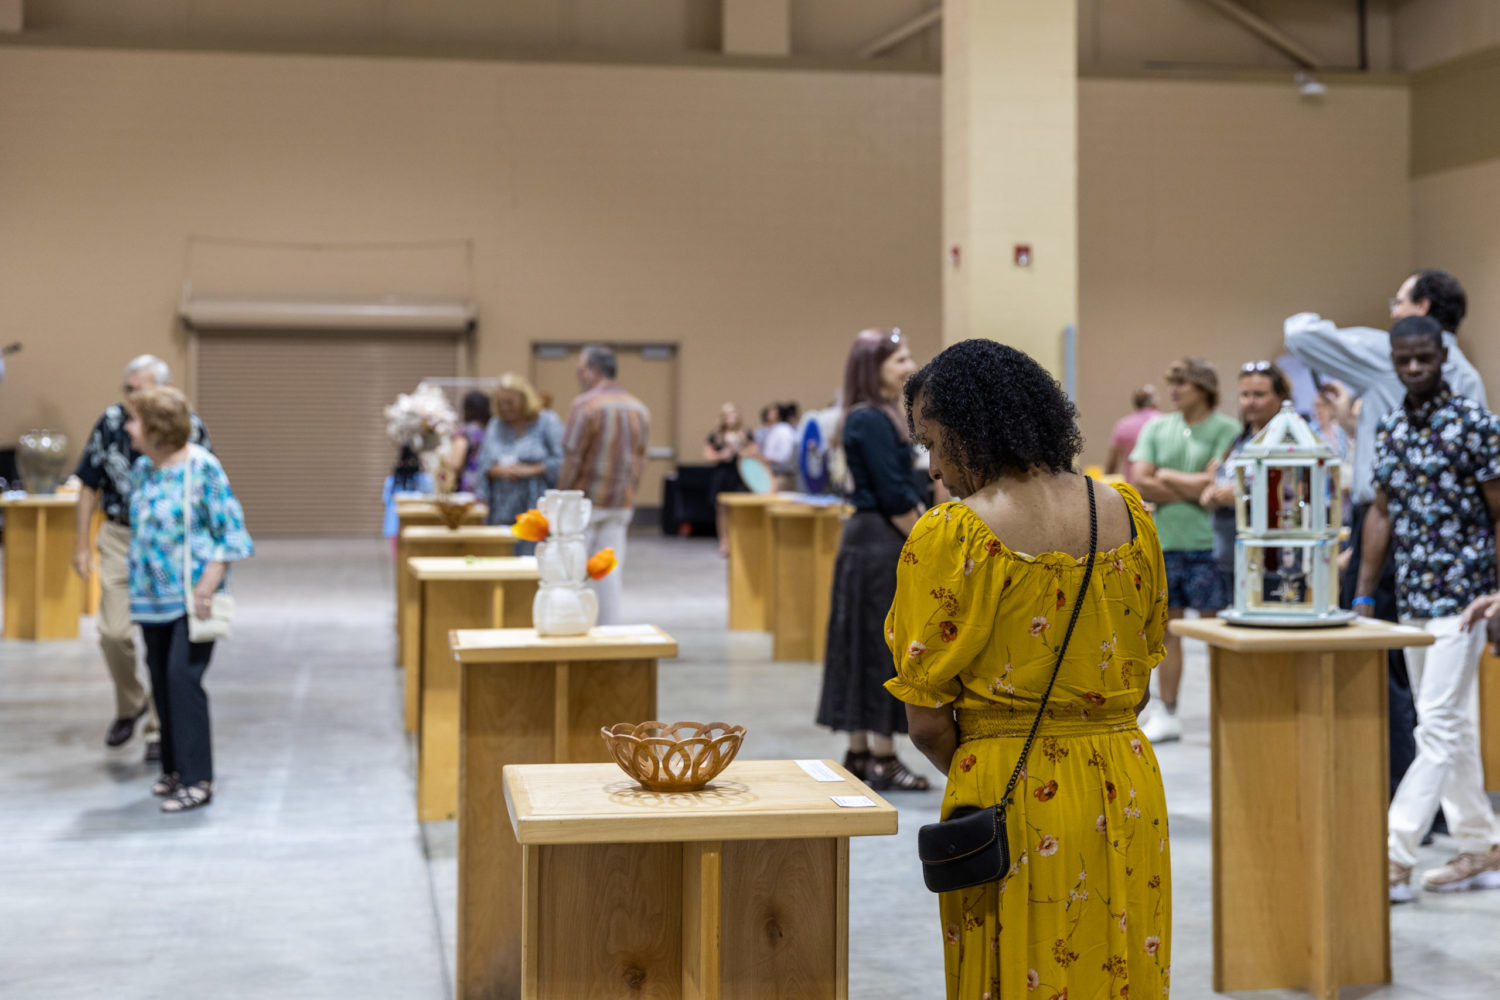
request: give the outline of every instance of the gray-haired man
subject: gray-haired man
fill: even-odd
[[[94,556],[88,540],[95,510],[102,510],[105,518],[98,539],[101,598],[97,622],[100,645],[115,688],[116,715],[106,734],[106,746],[117,747],[131,739],[136,722],[145,714],[146,761],[155,762],[159,753],[158,723],[150,694],[139,678],[129,600],[128,555],[131,535],[130,520],[131,467],[138,456],[124,427],[127,419],[124,403],[114,403],[103,412],[90,435],[75,473],[82,484],[77,511],[77,543],[73,562],[75,571],[86,580],[93,573]],[[140,389],[170,383],[170,369],[164,361],[147,353],[126,364],[122,389],[126,401]],[[196,414],[192,415],[192,442],[210,448],[208,434]]]

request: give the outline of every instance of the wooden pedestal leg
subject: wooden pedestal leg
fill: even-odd
[[[506,764],[548,763],[553,761],[552,722],[554,675],[552,664],[462,665],[462,753],[458,854],[457,989],[458,1000],[487,1000],[536,995],[522,991],[522,947],[534,947],[534,931],[529,945],[523,939],[523,903],[528,920],[536,915],[534,901],[523,898],[523,849],[516,841],[506,812],[501,771]],[[528,848],[525,854],[535,863],[538,849]],[[524,891],[534,894],[537,886],[533,877]]]
[[[397,660],[404,670],[404,718],[406,730],[413,733],[418,727],[420,699],[422,642],[421,615],[422,582],[411,575],[408,569],[402,568],[397,571],[404,575],[411,577],[404,588],[401,603],[398,607],[398,649],[401,653]]]
[[[729,550],[728,570],[729,576],[729,629],[760,631],[767,629],[768,611],[766,599],[768,568],[769,530],[765,507],[758,505],[731,505],[728,510]]]
[[[1216,648],[1212,652],[1214,990],[1221,991],[1301,987],[1321,997],[1336,997],[1340,985],[1389,981],[1389,934],[1385,879],[1386,738],[1384,653],[1376,652],[1321,654],[1241,654]]]
[[[771,516],[773,572],[770,593],[774,661],[810,660],[813,656],[814,604],[814,517]]]
[[[710,841],[683,844],[682,952],[681,1000],[720,1000],[722,919],[722,842]]]
[[[448,642],[451,629],[483,627],[489,623],[494,600],[490,588],[469,583],[429,580],[423,582],[421,653],[419,671],[419,713],[417,779],[418,819],[423,822],[450,820],[457,816],[459,753],[459,665],[454,659]]]
[[[463,665],[459,839],[458,993],[460,1000],[524,996],[579,996],[578,992],[523,991],[523,975],[536,976],[537,953],[523,933],[523,865],[541,865],[538,849],[527,849],[527,862],[509,824],[503,793],[502,768],[511,764],[602,762],[610,760],[598,730],[619,721],[643,722],[655,717],[657,660]],[[527,901],[525,921],[531,921],[538,910]],[[674,881],[682,879],[680,861]],[[524,925],[535,935],[535,923]]]

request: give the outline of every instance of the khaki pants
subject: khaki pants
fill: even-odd
[[[156,711],[149,693],[139,678],[134,640],[135,626],[131,618],[128,579],[128,552],[131,534],[129,528],[106,521],[101,527],[98,538],[101,594],[97,623],[100,645],[115,688],[117,718],[133,717],[145,706],[148,710],[145,733],[154,737],[159,729]]]

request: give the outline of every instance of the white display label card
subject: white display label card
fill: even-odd
[[[803,769],[809,776],[820,782],[841,782],[845,780],[820,760],[809,760],[796,760],[797,765]]]
[[[838,806],[846,808],[857,808],[874,807],[875,803],[867,797],[863,795],[852,795],[848,796],[829,796]]]
[[[596,635],[610,637],[653,637],[657,635],[657,629],[650,625],[607,625],[605,626],[597,626],[591,631]]]

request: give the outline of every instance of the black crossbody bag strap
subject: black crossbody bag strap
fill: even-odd
[[[998,804],[1002,812],[1008,807],[1014,790],[1026,765],[1031,747],[1045,712],[1047,704],[1081,611],[1082,605],[1090,583],[1097,549],[1098,532],[1096,503],[1093,480],[1085,475],[1089,504],[1090,528],[1090,547],[1084,575],[1063,640],[1058,647],[1056,661],[1037,713],[1017,762],[1016,767]]]
[[[922,826],[918,833],[918,850],[927,887],[934,892],[948,892],[1002,879],[1010,866],[1008,838],[1005,827],[1005,814],[1025,766],[1086,597],[1097,552],[1098,532],[1097,513],[1093,480],[1085,476],[1090,510],[1090,546],[1084,574],[1066,631],[1058,648],[1052,673],[1013,773],[999,802],[995,805],[980,809],[966,808],[955,810],[947,820]]]

